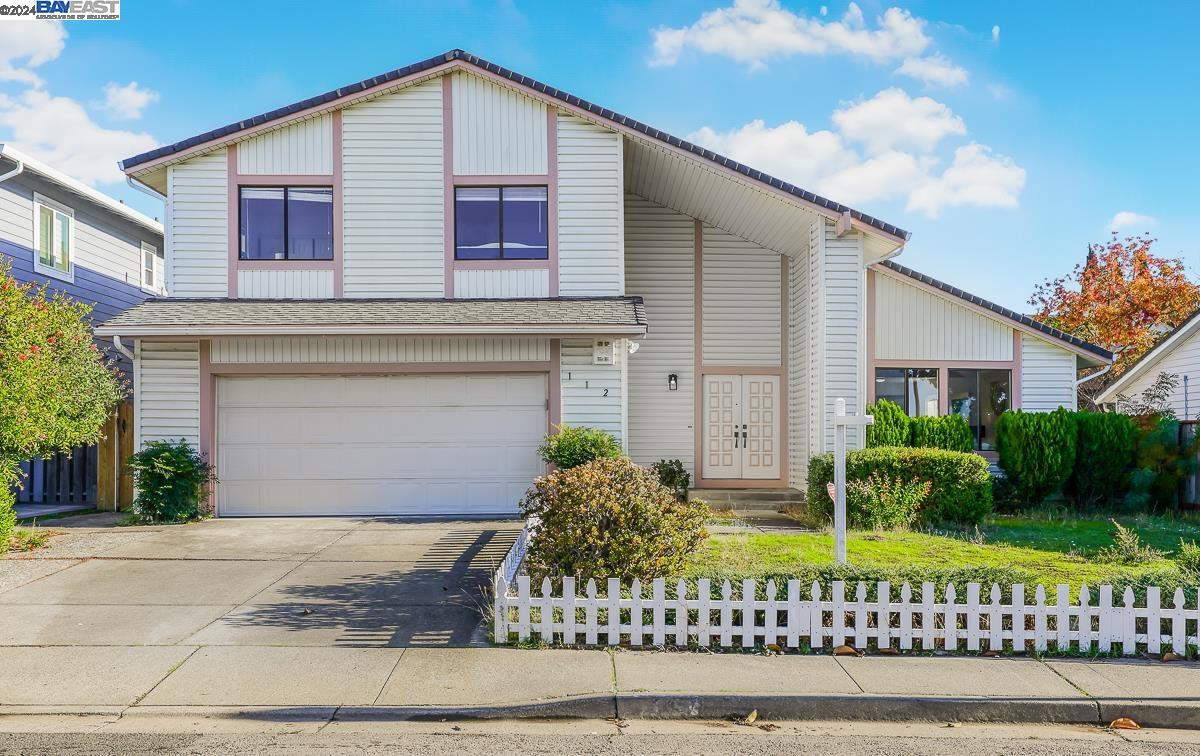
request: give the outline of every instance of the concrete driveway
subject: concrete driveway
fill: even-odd
[[[166,646],[391,647],[474,644],[484,640],[481,627],[490,575],[519,532],[519,522],[423,522],[361,518],[274,518],[266,519],[222,519],[187,525],[146,528],[65,528],[48,549],[0,559],[0,646]]]

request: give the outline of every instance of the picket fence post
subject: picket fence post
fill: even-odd
[[[1080,589],[1078,626],[1079,630],[1078,641],[1078,650],[1082,653],[1089,653],[1093,646],[1092,616],[1093,612],[1090,602],[1090,588],[1084,583]]]
[[[906,582],[901,586],[900,599],[900,650],[911,650],[913,646],[913,627],[912,623],[913,609],[911,602],[912,596],[912,591],[910,583]]]
[[[814,581],[810,589],[811,602],[810,609],[810,647],[814,650],[820,650],[824,645],[824,623],[822,605],[822,590],[819,581]]]
[[[777,613],[778,609],[776,597],[777,587],[774,580],[769,580],[766,587],[766,596],[764,626],[764,645],[777,645],[778,637],[777,621],[778,619]]]
[[[637,647],[642,646],[643,628],[642,585],[640,580],[636,578],[632,581],[631,588],[630,638],[630,646]]]
[[[597,604],[597,586],[594,578],[589,578],[586,588],[585,619],[585,644],[590,645],[597,645],[599,628]]]
[[[1152,654],[1161,653],[1161,640],[1162,642],[1160,613],[1161,607],[1161,595],[1160,588],[1156,586],[1148,586],[1146,592],[1147,626],[1147,651]]]
[[[1012,649],[1014,653],[1024,652],[1027,638],[1026,623],[1027,611],[1025,601],[1024,584],[1014,584],[1011,589],[1012,623]]]
[[[507,622],[508,612],[507,595],[508,585],[503,574],[497,574],[493,590],[494,603],[493,608],[494,638],[497,643],[507,644],[509,640]]]
[[[518,607],[519,639],[523,641],[527,640],[530,635],[531,626],[530,619],[530,608],[532,597],[532,593],[530,589],[530,579],[528,575],[518,576],[518,588],[519,602]]]
[[[620,634],[621,618],[620,599],[621,595],[619,578],[608,578],[606,599],[607,605],[607,626],[608,645],[615,646],[620,644]]]
[[[710,613],[711,583],[709,578],[702,578],[697,581],[698,589],[698,615],[697,632],[699,645],[703,648],[708,648],[711,644],[711,617]]]
[[[954,585],[951,583],[946,586],[945,594],[944,617],[944,636],[943,647],[948,652],[958,651],[958,633],[957,624],[958,606],[956,602],[956,593]]]
[[[1185,654],[1187,649],[1185,602],[1183,589],[1177,587],[1173,596],[1173,602],[1174,608],[1171,625],[1172,637],[1172,647],[1174,652],[1181,655]],[[1200,636],[1200,616],[1198,616],[1197,626],[1198,634]],[[1198,604],[1198,615],[1200,615],[1200,604]],[[1200,600],[1200,591],[1198,591],[1198,600]]]
[[[922,633],[921,637],[922,651],[933,651],[936,647],[936,624],[934,606],[935,599],[934,586],[933,582],[922,582]]]
[[[721,619],[720,636],[720,646],[725,647],[731,646],[733,641],[732,596],[732,587],[729,580],[724,580],[722,587],[722,599],[720,615]]]
[[[882,581],[877,583],[877,593],[876,597],[877,609],[876,613],[877,649],[891,648],[891,632],[890,621],[891,617],[890,582]]]
[[[677,589],[675,615],[675,645],[682,648],[688,645],[689,614],[687,597],[688,587],[684,580],[680,579],[677,583]]]
[[[836,647],[845,644],[846,639],[845,616],[845,584],[841,581],[833,581],[832,612],[831,642]]]
[[[800,595],[800,582],[795,579],[789,579],[787,583],[787,602],[786,617],[787,625],[785,642],[787,647],[794,648],[799,647],[802,630],[802,624],[806,624],[802,615]]]
[[[1070,650],[1070,626],[1069,613],[1070,609],[1069,586],[1059,583],[1056,590],[1056,649],[1060,654]]]
[[[753,648],[755,644],[755,599],[756,581],[752,579],[744,579],[742,585],[742,647],[747,648]]]
[[[970,582],[967,585],[967,603],[965,620],[966,648],[970,651],[976,651],[980,649],[980,625],[979,621],[980,613],[980,583]]]
[[[866,602],[867,590],[863,582],[859,581],[856,589],[854,607],[854,618],[855,648],[860,649],[865,649],[867,642],[867,606]]]
[[[1122,620],[1122,651],[1124,655],[1130,656],[1136,654],[1136,616],[1134,610],[1134,604],[1135,598],[1132,588],[1127,586],[1123,595],[1124,610]]]
[[[660,577],[654,579],[652,583],[652,643],[656,646],[663,646],[665,642],[665,579]]]
[[[1043,652],[1048,649],[1047,626],[1047,610],[1045,586],[1038,584],[1035,591],[1035,621],[1034,634],[1036,651]]]
[[[1100,585],[1099,631],[1099,653],[1106,654],[1111,651],[1114,623],[1112,585]]]

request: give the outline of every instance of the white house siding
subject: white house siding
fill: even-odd
[[[344,267],[343,292],[346,297],[440,297],[444,295],[444,217],[442,137],[442,93],[440,80],[432,80],[343,110],[343,147]]]
[[[1077,408],[1077,398],[1075,389],[1076,371],[1076,357],[1072,352],[1035,337],[1022,334],[1021,373],[1021,408],[1028,411],[1051,411],[1061,406],[1072,410]]]
[[[1200,416],[1200,331],[1193,331],[1152,364],[1147,365],[1144,371],[1119,393],[1135,398],[1152,385],[1161,372],[1178,376],[1178,384],[1169,397],[1169,405],[1178,418],[1192,420]]]
[[[638,463],[649,464],[661,459],[680,459],[694,475],[694,219],[632,195],[625,195],[625,260],[627,294],[644,298],[648,321],[652,324],[637,353],[628,357],[629,455]],[[668,391],[667,376],[678,375],[678,391]]]
[[[809,456],[807,411],[809,388],[808,332],[809,304],[808,260],[806,255],[802,258],[790,257],[788,263],[788,396],[789,421],[788,462],[788,480],[793,487],[803,488],[805,481]]]
[[[523,269],[471,270],[454,271],[454,295],[459,298],[543,298],[549,296],[549,269]]]
[[[468,362],[547,362],[550,358],[549,340],[545,338],[513,336],[503,337],[340,336],[314,336],[310,337],[252,337],[213,339],[210,348],[210,361],[214,364],[344,363],[349,364],[385,363],[408,364]]]
[[[807,286],[808,292],[808,322],[807,335],[809,371],[808,375],[807,424],[810,456],[826,451],[826,435],[824,431],[825,403],[825,380],[826,370],[824,352],[826,335],[823,321],[825,309],[825,291],[822,285],[825,279],[825,241],[824,222],[817,220],[810,225]]]
[[[238,286],[239,296],[245,298],[333,298],[333,271],[323,270],[238,270]]]
[[[702,337],[704,364],[709,365],[757,365],[779,367],[781,359],[781,258],[779,254],[707,225],[703,229],[702,300],[703,304]]]
[[[198,447],[200,431],[200,377],[199,346],[198,342],[166,342],[138,341],[136,346],[135,375],[135,412],[136,444],[138,448],[149,441],[184,441]]]
[[[560,112],[557,123],[558,140],[559,292],[561,296],[620,295],[624,292],[622,140],[619,134]]]
[[[332,115],[323,114],[239,143],[237,147],[237,165],[239,174],[292,174],[333,175],[333,138]]]
[[[467,74],[454,74],[452,86],[453,124],[453,167],[455,175],[515,175],[546,174],[548,170],[547,122],[546,105],[485,79]]]
[[[593,365],[593,340],[564,339],[561,346],[560,360],[561,376],[561,423],[570,426],[600,428],[612,434],[624,443],[626,434],[622,425],[624,404],[621,363],[629,357],[624,340],[616,340],[616,365]]]
[[[171,240],[171,258],[168,262],[169,286],[172,297],[224,297],[228,295],[228,196],[226,150],[221,150],[193,158],[168,169],[167,225]]]
[[[823,363],[823,415],[825,419],[825,448],[832,449],[834,432],[832,421],[836,399],[845,398],[848,412],[860,413],[864,410],[863,374],[865,369],[865,273],[861,236],[856,233],[838,237],[832,222],[825,222],[823,277],[823,354],[818,357]],[[848,448],[859,448],[862,437],[861,429],[851,428],[847,433]]]
[[[1011,361],[1013,348],[1013,329],[1001,322],[885,273],[871,271],[874,287],[875,358],[880,359]]]

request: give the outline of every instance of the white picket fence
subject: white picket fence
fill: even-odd
[[[575,578],[564,578],[557,594],[547,578],[535,593],[527,576],[515,575],[528,541],[528,527],[494,577],[494,637],[500,644],[537,637],[548,643],[596,645],[734,647],[752,648],[759,644],[794,648],[840,646],[959,651],[1018,650],[1136,654],[1141,648],[1153,654],[1169,649],[1183,656],[1200,644],[1200,606],[1187,606],[1183,589],[1177,589],[1166,605],[1158,588],[1148,587],[1143,607],[1136,604],[1133,590],[1126,588],[1120,603],[1114,602],[1112,586],[1100,586],[1098,603],[1091,603],[1091,591],[1085,585],[1073,596],[1067,585],[1057,585],[1055,603],[1048,605],[1045,587],[1037,585],[1028,604],[1024,585],[1011,585],[1011,600],[1004,604],[1000,587],[993,584],[982,602],[980,583],[967,583],[964,602],[954,585],[947,585],[939,602],[933,583],[922,583],[918,597],[908,583],[895,592],[888,582],[877,583],[876,600],[868,600],[867,585],[858,582],[852,598],[847,598],[845,582],[833,582],[827,594],[817,582],[808,587],[790,579],[782,596],[774,581],[767,581],[763,598],[756,598],[757,581],[744,580],[737,594],[728,580],[714,596],[711,580],[678,581],[669,597],[665,579],[652,580],[648,597],[637,579],[624,596],[619,580],[608,579],[602,596],[595,581],[588,580],[580,596]]]

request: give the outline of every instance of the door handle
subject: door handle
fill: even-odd
[[[735,425],[733,433],[734,449],[738,449],[738,432]]]
[[[747,432],[746,430],[747,426],[743,423],[742,438],[742,442],[743,448],[747,448],[748,444],[747,439]]]

